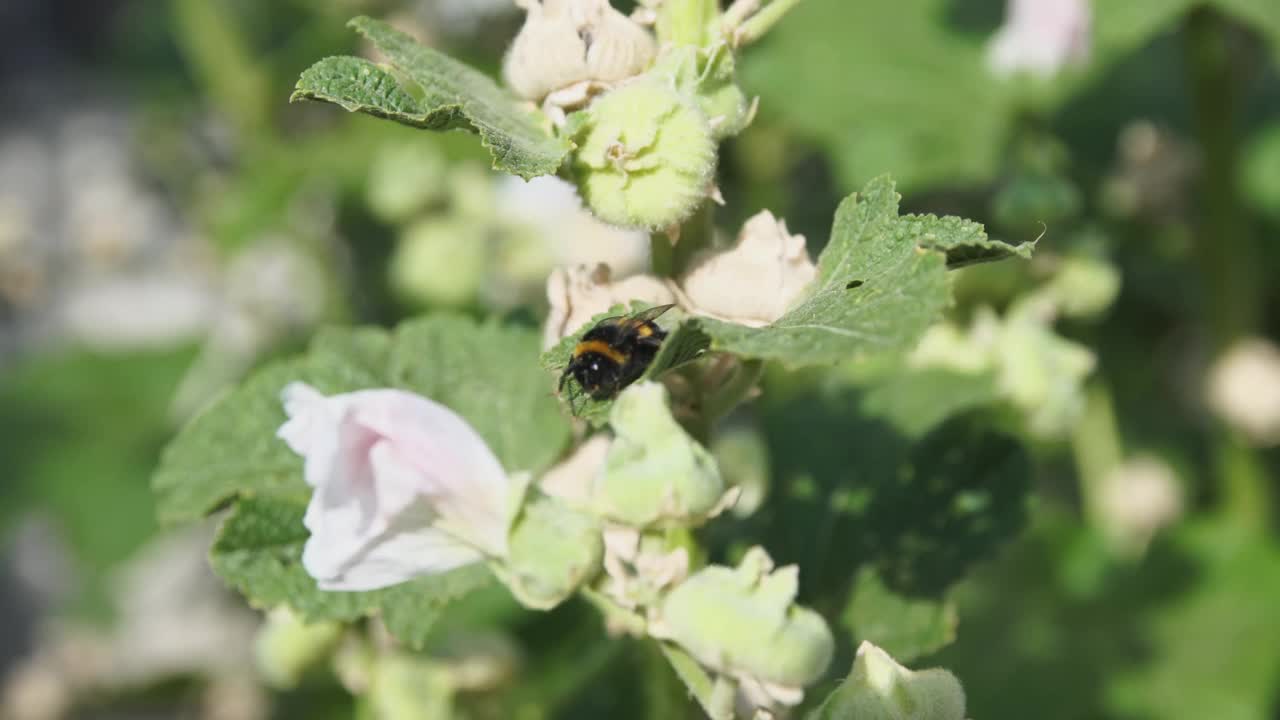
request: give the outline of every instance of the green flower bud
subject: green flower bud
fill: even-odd
[[[766,440],[758,430],[752,427],[732,426],[717,435],[712,445],[713,454],[727,483],[734,487],[740,488],[741,492],[731,511],[736,517],[749,517],[762,506],[768,494],[770,483],[769,456]]]
[[[437,147],[429,142],[418,141],[410,143],[400,143],[383,148],[378,152],[370,169],[367,193],[368,204],[373,214],[382,220],[391,223],[407,222],[416,214],[433,204],[443,200],[448,186],[446,179],[447,168],[445,159]]]
[[[512,526],[508,541],[508,555],[502,563],[492,565],[495,572],[522,605],[536,609],[550,609],[572,595],[579,587],[593,579],[600,570],[603,554],[603,543],[600,528],[591,516],[573,510],[553,497],[530,495]]]
[[[1101,314],[1114,302],[1120,289],[1121,275],[1117,268],[1105,260],[1085,256],[1064,258],[1053,278],[1042,292],[1048,294],[1064,316],[1086,318]]]
[[[667,389],[658,382],[642,382],[632,386],[621,394],[612,408],[610,421],[615,435],[593,493],[594,504],[599,515],[633,527],[696,525],[719,511],[726,489],[713,456],[686,433],[670,414]]]
[[[600,97],[585,111],[576,115],[568,130],[578,146],[570,165],[586,203],[597,216],[611,224],[624,227],[658,229],[673,226],[687,218],[706,197],[716,164],[716,145],[708,119],[692,100],[660,78],[643,76]]]
[[[483,230],[473,222],[459,219],[431,218],[414,224],[403,233],[390,265],[391,284],[402,297],[415,304],[426,305],[457,306],[473,302],[482,286],[489,257],[489,249]]]
[[[451,673],[447,667],[428,658],[397,652],[393,652],[377,658],[367,698],[372,711],[371,715],[378,720],[445,720],[454,717],[455,689]]]
[[[335,649],[343,631],[343,626],[338,623],[321,622],[308,624],[288,609],[281,607],[269,613],[255,640],[255,660],[260,673],[267,683],[273,687],[282,689],[295,688],[306,673],[329,658]]]
[[[1029,414],[1029,425],[1032,432],[1043,437],[1057,437],[1071,430],[1084,412],[1083,382],[1095,365],[1094,354],[1087,348],[1055,334],[1044,315],[1049,314],[1039,306],[1042,300],[1033,299],[1011,308],[997,347],[1000,368],[998,378],[999,389],[1016,405]]]
[[[755,682],[784,687],[800,687],[818,680],[829,664],[834,648],[834,639],[824,620],[814,611],[794,604],[798,582],[798,567],[790,566],[773,571],[773,562],[761,547],[749,549],[738,568],[709,565],[669,592],[661,608],[662,631],[706,666],[726,674],[750,678]]]
[[[965,698],[961,685],[953,675],[941,668],[914,672],[897,663],[885,651],[865,641],[859,648],[852,671],[847,679],[830,695],[812,716],[810,720],[964,720]]]
[[[728,45],[722,43],[709,48],[680,47],[669,50],[649,74],[656,76],[669,77],[679,91],[692,99],[708,120],[714,139],[718,141],[738,134],[748,125],[754,114],[752,104],[736,81],[735,57]]]

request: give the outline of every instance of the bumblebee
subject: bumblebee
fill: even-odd
[[[585,333],[577,344],[559,382],[559,391],[563,393],[565,382],[572,376],[585,394],[596,400],[606,400],[614,397],[624,388],[640,378],[651,363],[667,334],[653,322],[675,305],[668,304],[647,309],[630,315],[605,318]]]

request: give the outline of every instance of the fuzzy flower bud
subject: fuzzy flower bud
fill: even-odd
[[[1269,341],[1257,337],[1240,341],[1229,349],[1211,368],[1208,378],[1208,404],[1212,410],[1233,427],[1241,431],[1253,442],[1261,446],[1273,446],[1280,443],[1280,349]]]
[[[828,667],[834,648],[833,636],[820,614],[794,604],[798,586],[798,567],[789,566],[775,570],[772,560],[762,548],[756,547],[748,551],[737,568],[712,565],[702,569],[669,592],[661,608],[661,634],[674,640],[707,667],[739,679],[744,687],[763,688],[770,698],[800,701],[802,687],[817,680]]]
[[[603,547],[600,529],[592,517],[575,511],[551,497],[535,497],[526,502],[512,529],[509,541],[509,553],[503,562],[494,564],[493,569],[522,604],[533,609],[548,609],[560,603],[597,574],[601,566]]]
[[[673,304],[676,299],[671,289],[659,279],[646,275],[637,275],[616,281],[612,280],[610,267],[602,263],[592,266],[583,265],[555,269],[547,280],[547,293],[550,309],[544,329],[543,347],[548,350],[563,338],[574,333],[585,325],[595,316],[619,304],[626,306],[633,301],[643,301],[653,305]]]
[[[996,74],[1005,75],[1026,72],[1045,77],[1053,75],[1068,64],[1079,64],[1087,60],[1090,51],[1092,18],[1089,0],[1009,0],[1004,24],[993,39],[988,50],[988,64]]]
[[[707,196],[716,164],[716,144],[707,118],[692,99],[660,79],[647,77],[621,86],[596,100],[581,116],[570,132],[578,146],[570,165],[587,205],[601,220],[622,227],[660,229],[672,226],[686,219]]]
[[[484,230],[474,222],[463,218],[428,218],[407,227],[392,257],[389,270],[391,285],[401,297],[415,304],[426,306],[462,306],[474,301],[480,292],[491,254]]]
[[[513,43],[504,63],[504,76],[509,86],[522,97],[536,103],[576,85],[613,84],[643,72],[651,63],[656,52],[656,44],[650,33],[613,8],[607,0],[517,0],[527,11],[526,21]]]
[[[650,381],[634,384],[621,394],[611,410],[610,422],[616,436],[610,447],[593,492],[596,510],[601,516],[632,527],[683,526],[697,524],[722,510],[726,490],[713,456],[686,433],[670,414],[667,389],[660,383]]]
[[[999,359],[998,388],[1015,404],[1029,414],[1030,430],[1043,437],[1058,437],[1071,430],[1084,412],[1083,382],[1095,367],[1095,357],[1088,348],[1059,336],[1031,303],[1011,310],[999,339],[996,352]]]
[[[703,258],[683,277],[682,286],[692,312],[754,327],[762,327],[778,319],[802,296],[817,274],[816,267],[809,257],[804,236],[789,234],[784,221],[778,220],[769,211],[763,211],[749,220],[743,227],[735,247]]]
[[[964,720],[965,699],[962,687],[956,678],[946,670],[934,669],[913,672],[899,664],[883,650],[866,641],[858,649],[853,668],[849,676],[811,716],[812,720]]]
[[[331,656],[342,636],[343,626],[338,623],[323,622],[308,624],[283,606],[269,613],[255,640],[255,658],[260,674],[273,687],[282,689],[295,688],[305,673]]]

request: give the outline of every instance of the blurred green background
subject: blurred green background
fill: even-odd
[[[537,212],[539,198],[491,175],[480,146],[461,134],[431,135],[312,104],[287,103],[297,74],[323,55],[363,51],[343,23],[360,12],[389,18],[429,43],[494,73],[521,17],[509,0],[8,0],[0,4],[0,535],[0,718],[351,717],[350,699],[330,681],[270,694],[245,669],[256,617],[202,570],[208,529],[158,533],[147,484],[164,442],[200,406],[265,359],[295,350],[326,323],[384,324],[442,307],[534,323],[542,314],[545,271],[585,252],[567,239],[566,217]],[[993,237],[1040,241],[1037,259],[961,271],[955,315],[965,323],[984,305],[1003,311],[1077,259],[1120,274],[1116,300],[1061,320],[1056,332],[1092,350],[1097,362],[1079,397],[1084,419],[1074,431],[1043,438],[1013,409],[992,401],[979,410],[1031,447],[1033,470],[1015,540],[945,575],[947,648],[924,648],[912,666],[947,666],[966,684],[972,718],[1280,720],[1280,464],[1275,440],[1225,425],[1204,400],[1209,367],[1240,339],[1280,335],[1280,242],[1280,4],[1273,0],[1097,0],[1089,60],[1047,79],[995,77],[984,58],[1006,11],[1001,0],[807,0],[743,60],[743,85],[762,100],[756,124],[724,147],[719,181],[729,203],[716,220],[727,231],[767,207],[820,248],[838,200],[885,171],[897,178],[907,211],[957,214],[986,223]],[[772,460],[770,514],[759,521],[779,561],[807,563],[815,546],[833,563],[853,536],[823,534],[822,469],[838,473],[847,444],[871,446],[857,408],[837,400],[847,384],[836,370],[818,377],[775,376],[760,410]],[[510,621],[535,660],[523,684],[527,717],[692,717],[660,660],[607,641],[589,609],[568,607],[546,622]],[[1089,489],[1120,460],[1155,457],[1180,498],[1156,533],[1119,551]],[[618,264],[636,256],[634,239],[609,237]],[[1275,372],[1256,377],[1258,398],[1280,395]],[[461,268],[447,279],[419,272],[422,264]]]

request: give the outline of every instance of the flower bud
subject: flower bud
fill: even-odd
[[[1024,303],[1011,309],[996,347],[1000,368],[997,382],[1001,392],[1028,415],[1031,432],[1043,437],[1058,437],[1072,429],[1084,411],[1083,382],[1095,366],[1095,358],[1090,350],[1055,333],[1034,303]]]
[[[1121,274],[1115,266],[1104,260],[1088,257],[1071,257],[1064,259],[1044,291],[1051,295],[1063,316],[1085,318],[1097,316],[1109,308],[1118,295],[1121,284]]]
[[[962,687],[953,675],[941,668],[914,672],[899,664],[882,649],[864,641],[859,648],[851,674],[811,716],[811,720],[964,720],[965,700]]]
[[[432,659],[401,652],[392,652],[376,658],[367,699],[373,716],[381,720],[431,720],[454,717],[455,689],[449,669]]]
[[[305,673],[325,660],[332,654],[342,634],[343,626],[338,623],[323,622],[308,624],[283,606],[269,613],[255,640],[255,658],[259,671],[268,684],[275,688],[284,689],[296,687]]]
[[[400,223],[408,221],[416,214],[444,198],[447,187],[447,162],[440,150],[431,142],[418,142],[390,145],[378,151],[371,166],[367,187],[367,200],[370,210],[380,219],[389,223]]]
[[[616,83],[643,72],[651,63],[656,51],[655,41],[647,31],[610,6],[608,0],[542,0],[523,3],[527,11],[526,21],[513,43],[504,63],[504,76],[509,86],[522,98],[539,102],[556,92],[580,83]]]
[[[458,306],[473,302],[480,291],[490,254],[483,230],[473,222],[460,219],[430,218],[411,225],[404,231],[390,264],[391,284],[404,299],[419,305]]]
[[[658,229],[674,226],[688,217],[705,198],[716,166],[716,144],[707,118],[691,99],[658,78],[643,78],[620,87],[597,99],[579,118],[571,131],[577,146],[570,165],[586,203],[601,220],[622,227]]]
[[[784,221],[777,220],[769,211],[763,211],[749,220],[743,227],[735,247],[707,256],[698,261],[683,279],[681,285],[694,313],[755,327],[763,327],[778,319],[801,298],[816,276],[817,271],[807,252],[805,238],[788,232]]]
[[[749,550],[738,567],[707,566],[670,591],[661,608],[663,632],[708,667],[736,677],[750,678],[753,684],[797,689],[818,679],[829,664],[834,648],[834,639],[824,620],[814,611],[794,604],[798,582],[798,567],[790,566],[774,571],[772,561],[762,547]]]
[[[770,480],[770,462],[766,439],[757,428],[742,426],[731,426],[718,433],[712,444],[712,452],[727,483],[740,489],[740,494],[732,509],[733,516],[744,518],[751,516],[762,506],[769,492]]]
[[[496,574],[523,605],[536,609],[549,609],[569,597],[581,586],[595,577],[601,566],[603,547],[600,529],[593,517],[573,510],[552,497],[530,495],[513,526],[508,541],[508,553],[505,561],[495,562],[492,566]]]
[[[596,510],[603,517],[637,528],[656,526],[686,526],[700,523],[720,510],[726,490],[713,456],[686,433],[670,414],[667,389],[658,382],[642,382],[629,387],[619,396],[611,410],[610,422],[616,436],[610,447],[593,493]]]

